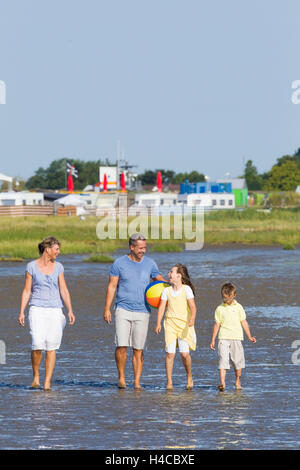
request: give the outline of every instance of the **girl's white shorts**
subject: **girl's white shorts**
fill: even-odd
[[[32,342],[32,350],[47,350],[47,351],[59,349],[61,343],[63,331],[66,324],[66,319],[61,308],[50,308],[31,306],[29,310],[29,317],[28,315],[30,331]]]
[[[167,347],[166,350],[167,353],[174,354],[176,353],[176,348],[177,342],[178,340],[178,348],[180,353],[187,353],[190,351],[189,344],[185,341],[179,338],[176,340]]]

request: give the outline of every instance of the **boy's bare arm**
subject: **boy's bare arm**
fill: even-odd
[[[248,320],[242,320],[241,323],[244,330],[246,334],[250,341],[253,341],[251,342],[256,343],[256,341],[255,337],[252,337],[251,334],[248,322],[246,321]]]
[[[213,329],[211,342],[210,344],[210,348],[213,350],[215,350],[215,340],[217,336],[220,326],[220,324],[216,322],[215,321]]]

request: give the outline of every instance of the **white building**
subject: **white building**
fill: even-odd
[[[135,215],[137,210],[140,213],[142,213],[144,209],[145,214],[149,212],[150,209],[153,214],[159,215],[168,214],[171,212],[174,214],[181,213],[182,209],[178,204],[177,199],[178,195],[175,193],[139,193],[135,195],[135,203],[130,207],[128,211],[128,215]]]
[[[13,206],[40,205],[44,205],[44,197],[43,193],[24,191],[16,192],[12,191],[7,192],[0,192],[0,205],[5,206]]]
[[[177,196],[179,196],[175,193],[149,193],[141,194],[143,193],[139,194],[135,194],[135,207],[152,207],[169,206],[173,206],[177,204]]]
[[[213,193],[209,196],[211,196],[213,209],[218,209],[216,210],[225,209],[231,209],[235,208],[235,198],[234,194],[230,193]]]
[[[212,210],[213,208],[212,202],[212,198],[210,193],[193,193],[189,194],[179,194],[178,197],[178,204],[179,204],[183,207],[185,206],[190,208],[197,207],[201,207],[205,210]]]
[[[231,209],[235,208],[235,198],[233,193],[196,193],[186,194],[164,193],[136,194],[135,199],[135,204],[130,208],[134,210],[138,209],[142,210],[144,208],[146,212],[150,207],[154,214],[161,214],[161,215],[169,213],[179,214],[188,208],[193,212],[193,208],[202,207],[205,211],[227,209]]]

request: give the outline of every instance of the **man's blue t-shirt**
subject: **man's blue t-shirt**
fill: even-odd
[[[119,278],[116,295],[115,309],[117,307],[123,308],[128,311],[149,313],[151,310],[146,302],[144,293],[146,288],[150,281],[150,278],[154,278],[161,274],[155,262],[146,256],[139,262],[135,262],[130,259],[127,254],[117,259],[116,259],[111,267],[109,275]]]

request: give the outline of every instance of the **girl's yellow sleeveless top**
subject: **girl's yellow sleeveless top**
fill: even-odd
[[[165,339],[165,344],[166,348],[176,340],[179,338],[185,341],[189,344],[190,349],[195,350],[196,348],[196,336],[194,326],[190,327],[188,325],[191,315],[186,296],[185,286],[183,285],[178,295],[174,298],[171,294],[171,286],[167,288],[167,300],[168,298],[167,308],[164,321]]]

